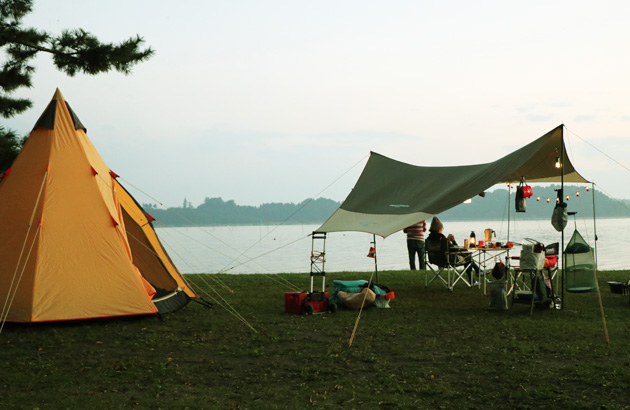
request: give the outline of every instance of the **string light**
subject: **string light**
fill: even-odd
[[[578,197],[580,196],[580,192],[578,190],[576,193],[577,198]]]
[[[590,191],[590,189],[588,186],[585,188],[588,193]]]
[[[549,196],[546,200],[547,203],[550,203],[550,199]]]
[[[570,197],[569,195],[566,195],[566,199],[567,201],[571,198]]]
[[[537,201],[540,201],[540,196],[537,196]]]

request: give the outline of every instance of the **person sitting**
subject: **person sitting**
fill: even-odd
[[[442,232],[443,232],[443,225],[441,221],[436,217],[433,217],[429,229],[429,234],[427,238],[427,240],[433,240],[438,241],[443,238],[445,238],[445,237]]]
[[[469,277],[469,283],[473,286],[473,271],[479,275],[479,266],[473,261],[471,252],[465,250],[460,248],[461,249],[455,249],[450,252],[451,263],[459,265],[460,264],[469,263],[467,269]],[[446,238],[443,232],[443,224],[437,217],[433,217],[429,230],[429,234],[427,238],[428,241],[434,240],[438,241],[443,238]],[[446,239],[449,239],[449,246],[457,246],[457,245],[452,234]]]

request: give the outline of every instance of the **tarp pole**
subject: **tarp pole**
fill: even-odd
[[[377,258],[377,253],[378,255],[377,249],[376,236],[377,235],[373,234],[373,242],[375,252],[374,253],[374,264],[375,280],[377,284],[378,282],[378,277]]]
[[[607,344],[611,343],[610,342],[604,310],[603,305],[597,272],[597,238],[595,212],[595,194],[594,183],[592,183],[593,199],[593,211],[594,233],[594,241],[595,263],[594,272],[595,280],[597,288],[598,298],[604,329],[605,336]]]
[[[595,261],[597,267],[597,238],[596,221],[595,200],[595,192],[594,183],[590,183],[592,184],[593,197],[592,202],[593,200],[593,214],[594,234],[594,241]]]
[[[508,187],[507,206],[507,214],[508,212],[507,221],[508,226],[507,231],[507,242],[509,242],[510,238],[510,213],[511,215],[510,208],[511,189],[511,185],[512,184],[508,183]],[[508,253],[509,255],[509,251],[508,249]]]
[[[356,334],[363,309],[364,308],[366,299],[370,289],[370,285],[374,282],[372,280],[374,276],[375,272],[373,272],[368,282],[362,303],[357,316],[349,341],[347,345],[349,347],[351,347]]]
[[[369,290],[372,283],[375,283],[371,280],[374,278],[378,284],[378,279],[377,275],[378,271],[377,266],[377,254],[378,254],[376,246],[377,246],[376,241],[376,236],[377,235],[373,234],[373,242],[372,242],[374,249],[374,271],[371,276],[368,282],[367,286],[367,290]],[[353,329],[347,346],[351,348],[357,330],[365,302],[367,297],[368,291],[366,291],[364,295],[363,301],[355,322],[354,328]]]
[[[511,211],[510,212],[511,193],[511,183],[508,183],[508,187],[507,208],[507,214],[508,212],[507,223],[508,226],[507,231],[507,241],[509,244],[510,240],[510,217]],[[506,266],[510,266],[509,262],[510,252],[510,248],[508,247],[506,259]]]
[[[565,299],[564,295],[565,287],[565,269],[566,261],[564,242],[564,227],[561,232],[561,239],[562,261],[562,266],[561,264],[562,271],[561,282],[562,286],[561,295],[561,309],[564,309],[565,305]],[[562,127],[563,131],[561,141],[561,161],[560,165],[561,173],[561,188],[560,192],[559,199],[562,203],[564,200],[564,177],[565,155],[564,132],[564,124]]]

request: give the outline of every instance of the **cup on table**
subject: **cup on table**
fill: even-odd
[[[479,247],[483,247],[484,245],[484,241],[480,240],[479,242],[478,240],[478,245]]]

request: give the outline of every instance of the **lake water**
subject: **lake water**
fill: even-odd
[[[255,226],[190,227],[174,228],[157,228],[158,234],[171,257],[182,273],[253,273],[310,272],[310,258],[313,242],[310,233],[320,225],[294,225],[272,226]],[[630,253],[625,250],[625,244],[630,242],[630,218],[615,219],[597,219],[595,228],[592,220],[570,220],[565,230],[565,247],[576,227],[591,246],[594,246],[594,227],[598,235],[597,248],[598,266],[600,270],[615,270],[630,269]],[[374,237],[370,234],[352,232],[328,233],[326,241],[326,272],[353,271],[370,271],[374,269],[374,259],[366,257]],[[405,235],[400,231],[384,239],[376,236],[376,244],[379,270],[408,270],[408,261]],[[518,243],[527,243],[524,238],[533,238],[547,245],[554,242],[561,242],[561,234],[554,229],[549,221],[511,221],[509,225],[509,240]],[[455,222],[444,221],[444,234],[453,233],[460,246],[473,230],[478,240],[483,238],[485,228],[492,228],[496,233],[495,242],[506,242],[508,238],[508,221],[477,221]],[[315,250],[322,251],[323,241],[315,239]],[[511,254],[518,257],[518,249]]]

